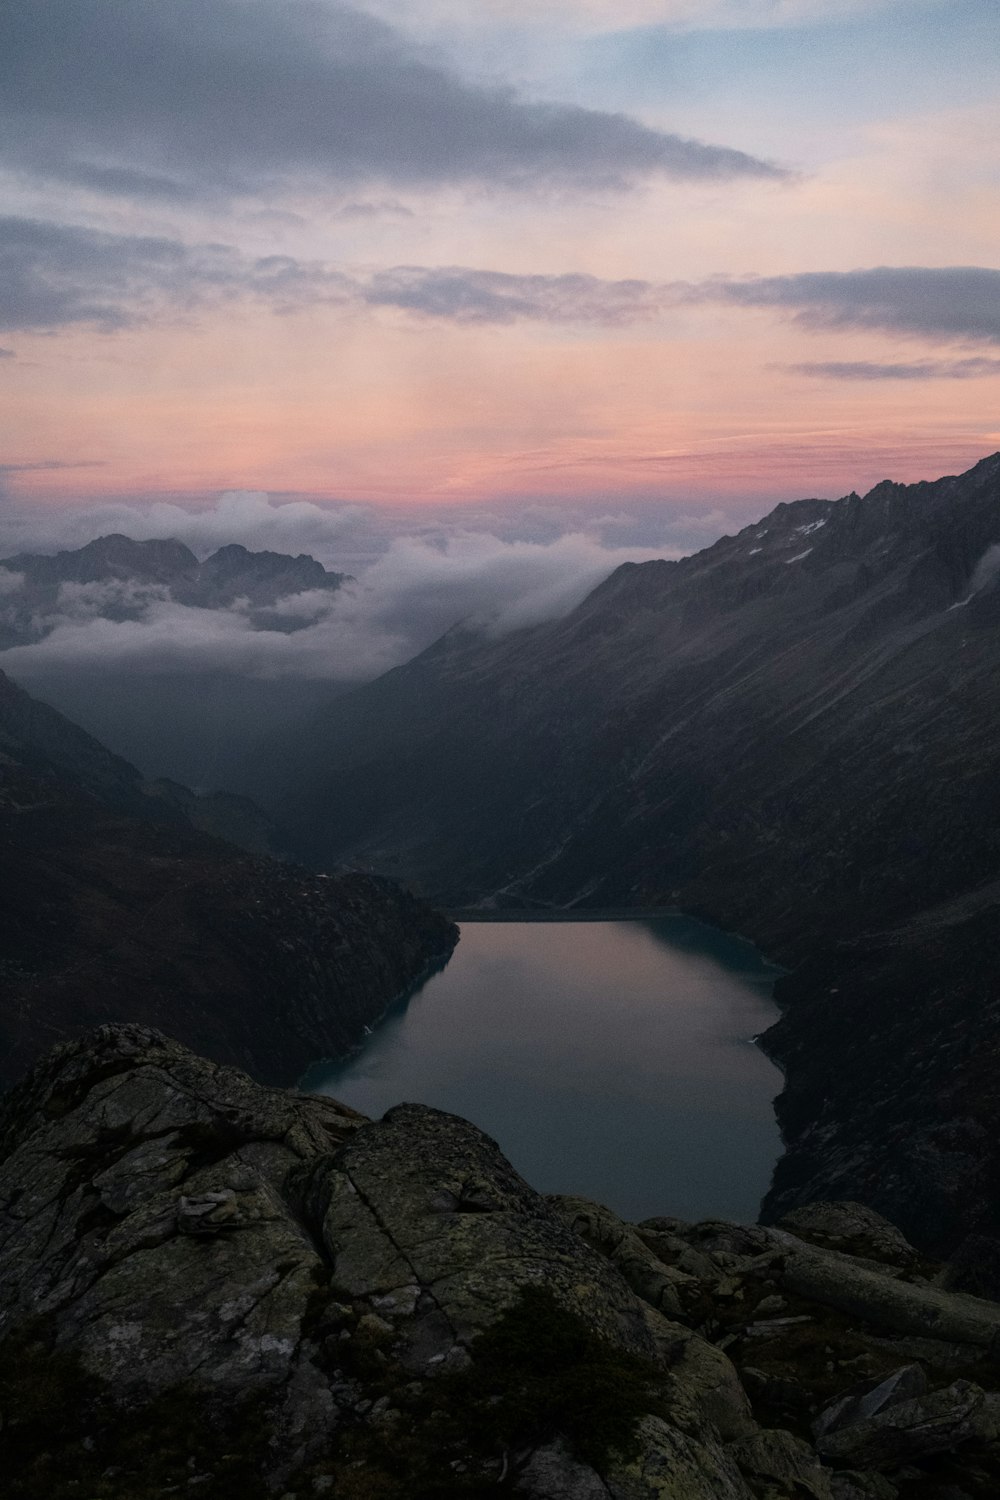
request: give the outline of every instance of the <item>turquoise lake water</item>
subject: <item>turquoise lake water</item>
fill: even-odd
[[[375,1027],[362,1052],[339,1064],[317,1064],[302,1084],[376,1117],[402,1100],[422,1102],[464,1116],[492,1135],[521,1174],[540,1191],[579,1194],[604,1202],[628,1220],[669,1213],[689,1220],[718,1216],[749,1222],[755,1218],[781,1146],[771,1102],[781,1087],[781,1073],[750,1040],[778,1016],[769,994],[777,971],[750,945],[684,916],[639,921],[466,923],[451,961]]]

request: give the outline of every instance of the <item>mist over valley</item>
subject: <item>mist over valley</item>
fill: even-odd
[[[642,520],[619,516],[574,533],[545,511],[507,520],[507,536],[473,528],[473,517],[410,534],[372,529],[366,518],[247,496],[224,500],[209,513],[149,514],[138,508],[114,517],[141,532],[163,519],[173,520],[199,551],[173,537],[135,539],[117,532],[80,545],[0,558],[0,666],[155,776],[169,776],[201,787],[255,790],[250,747],[282,728],[293,735],[313,711],[351,686],[401,664],[455,626],[493,637],[567,612],[621,560],[678,553],[679,547],[618,540],[628,530],[691,536],[719,525],[719,516]],[[272,536],[290,541],[313,536],[324,559],[350,555],[356,576],[306,555],[254,549],[255,540]],[[224,544],[206,552],[205,536],[216,539],[223,527]]]
[[[1000,177],[1000,10],[994,0],[132,0],[23,0],[0,11],[0,1474],[16,1500],[997,1500],[1000,1478],[1000,295],[995,190]]]

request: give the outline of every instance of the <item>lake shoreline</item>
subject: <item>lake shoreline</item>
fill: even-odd
[[[449,963],[415,994],[393,1007],[351,1059],[311,1068],[298,1087],[338,1099],[372,1118],[403,1100],[414,1100],[473,1121],[498,1141],[519,1172],[551,1191],[568,1191],[605,1202],[632,1221],[667,1211],[684,1218],[729,1217],[753,1223],[782,1147],[772,1103],[783,1082],[780,1071],[754,1041],[776,1016],[771,991],[777,974],[750,941],[721,931],[686,913],[642,910],[603,919],[583,912],[555,914],[536,907],[525,921],[521,911],[479,909],[476,921],[461,920],[462,937]]]

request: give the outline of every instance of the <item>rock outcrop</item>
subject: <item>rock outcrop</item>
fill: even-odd
[[[984,1500],[1000,1486],[999,1304],[944,1290],[939,1271],[871,1214],[830,1206],[811,1242],[788,1229],[655,1219],[631,1226],[586,1200],[540,1197],[514,1172],[492,1141],[467,1122],[418,1105],[401,1105],[374,1123],[327,1099],[274,1091],[138,1026],[107,1026],[47,1056],[0,1106],[0,1444],[6,1485],[25,1500],[147,1500],[167,1494],[440,1500],[508,1493],[541,1500]],[[915,1324],[899,1308],[924,1308]]]

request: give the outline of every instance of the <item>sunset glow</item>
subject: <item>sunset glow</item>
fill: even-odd
[[[641,3],[464,6],[420,0],[401,22],[392,8],[353,9],[334,0],[138,0],[127,11],[88,0],[52,0],[62,28],[10,10],[0,25],[0,50],[13,74],[2,92],[6,220],[0,222],[3,474],[9,505],[62,507],[164,498],[196,507],[229,489],[420,509],[543,501],[755,513],[765,497],[844,493],[889,475],[903,481],[959,470],[1000,445],[1000,270],[996,269],[996,187],[1000,172],[999,15],[986,0]]]

